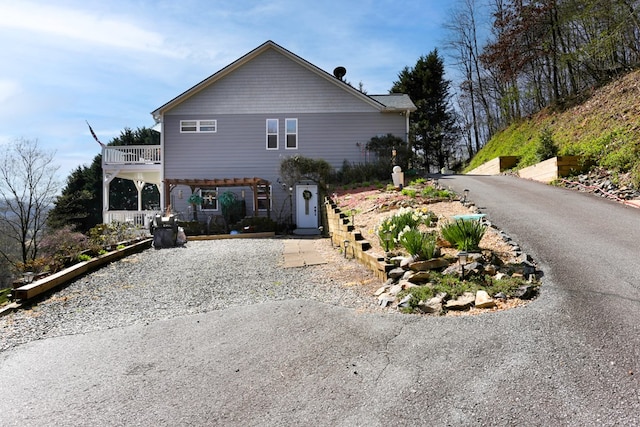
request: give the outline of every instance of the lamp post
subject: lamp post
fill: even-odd
[[[293,225],[293,218],[292,201],[292,197],[293,187],[291,186],[290,185],[288,189],[289,191],[289,197],[290,213],[289,224],[290,232]]]
[[[393,238],[392,233],[389,231],[385,231],[383,234],[383,239],[385,246],[385,252],[389,252],[391,244],[391,242]]]
[[[468,257],[468,253],[465,251],[461,251],[457,254],[461,267],[461,276],[463,281],[465,277],[464,265],[465,266],[466,265]]]
[[[350,244],[350,241],[348,240],[344,240],[343,245],[344,243],[344,248],[345,258],[347,258],[347,254],[348,248]]]
[[[463,192],[463,198],[462,202],[463,204],[467,203],[469,192],[469,190],[468,189],[464,189]]]

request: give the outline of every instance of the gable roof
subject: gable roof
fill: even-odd
[[[391,112],[400,111],[415,111],[416,107],[406,94],[375,95],[369,96],[300,57],[270,40],[269,40],[227,66],[192,87],[155,110],[151,113],[157,122],[162,114],[213,84],[271,48],[280,53],[291,60],[326,80],[357,97],[382,112],[387,111]]]

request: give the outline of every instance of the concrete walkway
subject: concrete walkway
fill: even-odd
[[[311,265],[325,264],[327,262],[315,248],[314,243],[314,239],[307,239],[301,238],[299,239],[288,239],[284,241],[284,262],[283,266],[286,268],[297,267],[301,267]]]

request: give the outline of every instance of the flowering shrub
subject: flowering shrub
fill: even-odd
[[[40,243],[38,247],[42,254],[49,264],[48,269],[52,273],[58,271],[63,268],[70,262],[75,261],[82,252],[90,247],[89,241],[85,235],[79,232],[75,231],[70,226],[66,226],[47,233]]]
[[[399,235],[405,228],[412,229],[418,229],[422,225],[429,226],[434,219],[434,215],[425,208],[417,209],[405,208],[401,208],[397,213],[390,217],[384,219],[377,228],[376,233],[382,246],[388,251],[396,247],[399,242]]]
[[[125,223],[117,222],[113,222],[108,224],[99,224],[89,231],[89,238],[94,250],[98,250],[107,246],[112,246],[121,242],[134,239],[139,236],[140,229]]]

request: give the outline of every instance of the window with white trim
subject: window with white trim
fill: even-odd
[[[180,120],[180,133],[213,133],[217,132],[217,120]]]
[[[285,136],[286,144],[285,149],[298,149],[298,119],[294,118],[290,118],[285,120]]]
[[[278,119],[266,119],[266,150],[277,150],[279,146],[278,142],[278,130],[279,124]]]
[[[200,194],[202,198],[201,209],[203,211],[218,211],[218,202],[217,198],[218,188],[205,188],[199,190]]]
[[[272,200],[271,196],[272,192],[272,186],[258,185],[257,188],[257,197],[258,211],[264,211],[272,209]]]

